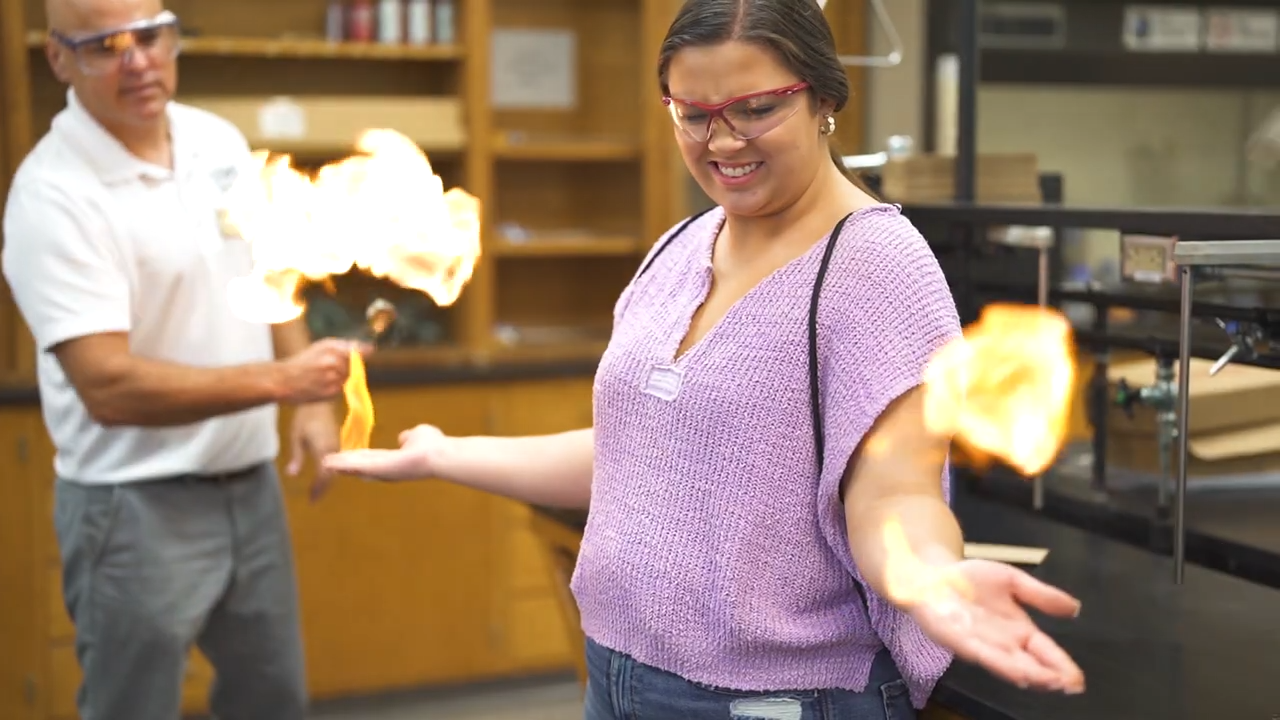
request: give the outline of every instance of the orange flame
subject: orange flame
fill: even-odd
[[[469,281],[480,254],[480,201],[460,188],[446,190],[424,153],[409,138],[389,129],[366,130],[355,142],[360,153],[322,167],[313,178],[293,168],[290,157],[257,150],[253,155],[255,167],[233,187],[221,221],[251,245],[253,270],[229,284],[229,298],[235,313],[254,322],[283,323],[299,317],[305,311],[297,291],[304,280],[330,284],[330,277],[355,269],[428,294],[439,307],[453,304]],[[373,410],[362,357],[353,352],[350,376],[343,390],[349,408],[342,435],[343,450],[367,447],[373,424]]]
[[[985,307],[977,323],[965,329],[964,335],[938,352],[927,367],[924,382],[924,411],[927,430],[949,438],[977,459],[1000,459],[1026,476],[1038,475],[1051,465],[1067,439],[1077,371],[1071,324],[1059,311],[1040,307],[996,304]],[[883,529],[886,554],[886,588],[891,600],[905,604],[928,603],[943,612],[952,613],[958,623],[969,619],[960,608],[973,591],[947,569],[928,565],[911,548],[899,518],[891,518]]]
[[[357,350],[353,350],[350,355],[350,373],[344,385],[344,396],[349,410],[340,431],[340,446],[341,450],[363,449],[368,448],[374,423],[374,412],[372,400],[367,384],[365,367],[362,354]]]
[[[1038,306],[987,305],[977,323],[966,329],[963,338],[947,345],[934,357],[925,374],[925,421],[930,432],[951,437],[981,455],[1000,459],[1028,477],[1040,473],[1054,461],[1065,442],[1069,428],[1071,402],[1075,388],[1076,366],[1071,324],[1060,312]]]

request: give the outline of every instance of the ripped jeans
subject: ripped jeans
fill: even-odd
[[[866,690],[859,692],[835,689],[764,692],[739,691],[707,687],[640,663],[629,657],[599,645],[588,638],[586,652],[589,678],[585,701],[585,720],[916,720],[917,714],[910,702],[906,685],[886,649],[876,655]]]

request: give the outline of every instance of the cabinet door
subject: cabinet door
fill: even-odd
[[[490,498],[482,493],[437,481],[386,484],[341,477],[324,498],[312,504],[306,495],[313,469],[309,467],[300,478],[284,478],[297,559],[310,686],[313,696],[326,697],[475,679],[483,674],[491,629],[485,603],[491,592]],[[419,423],[434,423],[450,434],[476,434],[485,432],[485,385],[468,385],[375,389],[373,447],[396,448],[398,433]],[[282,413],[282,439],[287,440],[288,413]],[[286,440],[281,459],[282,473],[289,449]]]
[[[0,655],[0,717],[17,720],[31,720],[42,717],[46,699],[44,670],[48,644],[43,637],[40,556],[33,548],[41,505],[40,494],[32,474],[34,426],[32,409],[24,407],[0,407],[0,491],[5,499],[0,505],[0,590],[0,633],[5,650]]]
[[[566,670],[572,667],[574,650],[567,634],[570,630],[560,609],[552,569],[548,563],[546,550],[530,529],[530,510],[525,504],[500,499],[495,502],[495,537],[497,542],[493,610],[500,632],[499,663],[511,672]],[[588,427],[592,424],[592,382],[589,378],[513,383],[496,389],[492,395],[494,435],[523,435],[546,434]]]

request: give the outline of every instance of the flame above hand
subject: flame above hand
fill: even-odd
[[[303,281],[322,281],[354,269],[427,294],[439,306],[452,305],[468,282],[481,252],[479,199],[456,187],[446,192],[424,153],[408,138],[392,130],[366,130],[355,143],[360,154],[322,167],[313,178],[293,168],[289,155],[274,156],[268,151],[253,152],[253,164],[231,189],[221,222],[250,245],[253,262],[252,272],[229,283],[228,294],[233,313],[249,321],[276,324],[297,319],[305,309],[298,292]],[[368,448],[374,416],[362,355],[353,350],[350,374],[343,390],[349,410],[341,431],[340,445],[343,450]]]

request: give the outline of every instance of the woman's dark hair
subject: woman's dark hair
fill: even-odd
[[[668,71],[673,57],[679,50],[689,47],[704,47],[734,40],[755,44],[772,51],[789,70],[809,85],[812,96],[831,101],[834,113],[843,109],[849,100],[850,88],[845,68],[839,59],[831,28],[816,0],[686,0],[670,26],[659,53],[658,77],[662,95],[669,96]],[[846,169],[835,143],[830,142],[832,159],[844,175],[865,191],[865,186]]]

